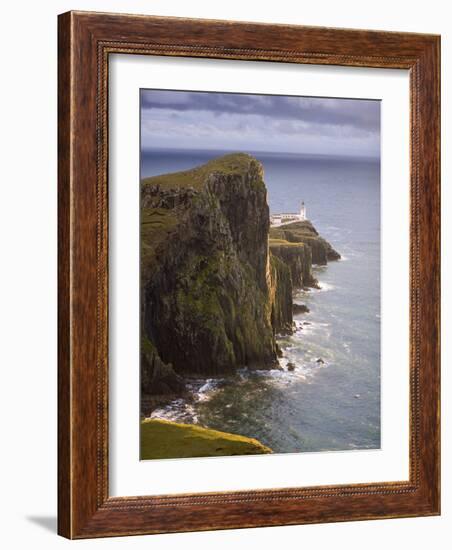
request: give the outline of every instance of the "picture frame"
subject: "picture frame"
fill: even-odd
[[[440,123],[440,37],[435,35],[234,22],[70,11],[59,16],[58,61],[58,501],[58,533],[70,539],[128,535],[437,515],[440,511]],[[109,56],[113,54],[207,58],[409,70],[410,80],[410,366],[409,480],[359,484],[141,496],[109,496],[109,393],[109,323],[108,308],[109,286],[108,251],[109,242],[108,115]]]

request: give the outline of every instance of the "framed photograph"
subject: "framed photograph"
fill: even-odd
[[[67,539],[432,515],[440,514],[439,366],[440,280],[439,36],[69,11],[59,17],[59,348],[59,475],[58,532]]]

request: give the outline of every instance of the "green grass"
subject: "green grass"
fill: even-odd
[[[141,422],[140,433],[140,456],[141,460],[154,459],[204,457],[242,455],[267,454],[273,451],[255,439],[201,427],[196,425],[181,424],[159,419],[146,419]]]
[[[202,186],[207,176],[211,173],[216,172],[220,172],[227,175],[234,174],[241,174],[249,165],[251,161],[256,161],[253,157],[245,153],[232,153],[214,159],[198,167],[189,170],[149,177],[142,180],[142,185],[158,185],[162,188],[171,188],[192,187],[198,190]]]
[[[307,221],[295,222],[279,227],[271,227],[269,234],[271,240],[285,240],[291,242],[304,241],[302,240],[317,238],[318,234],[311,222]]]
[[[141,259],[142,269],[147,269],[153,258],[154,253],[158,245],[167,239],[172,230],[176,227],[178,222],[176,214],[170,210],[159,208],[153,208],[151,209],[142,209],[141,214],[141,225],[140,229],[141,235]]]
[[[286,240],[278,238],[270,238],[269,240],[269,244],[270,248],[274,247],[278,247],[282,246],[287,247],[293,247],[297,248],[304,247],[304,243],[294,242],[290,242]]]

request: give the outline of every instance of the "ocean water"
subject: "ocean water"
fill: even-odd
[[[213,428],[257,438],[278,453],[380,448],[380,163],[374,160],[270,153],[252,153],[263,163],[271,213],[297,211],[303,199],[306,205],[307,215],[321,235],[326,238],[343,257],[340,261],[313,268],[322,289],[297,292],[295,302],[306,304],[310,309],[309,313],[295,316],[297,330],[293,335],[278,339],[284,355],[280,361],[283,370],[242,371],[227,379],[192,380],[193,398],[179,399],[153,412],[153,416],[203,425]],[[223,153],[219,151],[165,151],[144,152],[141,167],[143,177],[191,168]],[[295,371],[287,371],[287,362],[295,363]]]

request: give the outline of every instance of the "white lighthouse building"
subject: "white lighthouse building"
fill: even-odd
[[[281,213],[275,214],[270,216],[270,225],[273,227],[284,225],[295,222],[307,220],[306,213],[306,207],[304,201],[302,201],[299,213]]]

